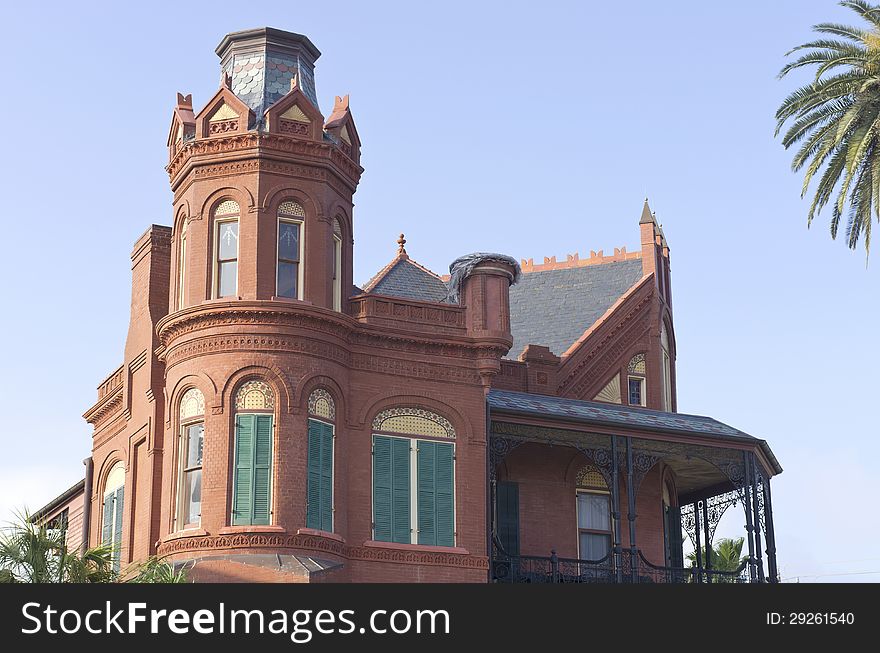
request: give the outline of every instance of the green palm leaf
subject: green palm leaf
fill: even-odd
[[[867,25],[866,29],[835,23],[820,23],[813,28],[821,37],[795,47],[787,53],[796,57],[781,69],[780,78],[804,67],[814,70],[813,82],[796,89],[783,100],[776,112],[776,134],[786,149],[797,146],[792,162],[794,172],[804,171],[802,195],[806,195],[815,176],[819,178],[807,215],[808,226],[827,204],[831,203],[831,236],[837,238],[841,220],[846,216],[846,244],[854,250],[861,242],[869,254],[872,220],[880,220],[880,85],[880,6],[861,0],[843,0],[840,4],[856,13]]]

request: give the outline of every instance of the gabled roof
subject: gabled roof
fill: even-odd
[[[437,302],[445,302],[449,289],[439,276],[422,266],[406,257],[398,257],[375,276],[364,288],[364,292],[391,296],[422,301]]]
[[[507,357],[515,360],[527,344],[546,345],[556,356],[561,356],[631,287],[642,278],[642,261],[638,257],[633,259],[588,266],[525,273],[517,284],[510,287],[510,305],[511,327],[514,343]]]

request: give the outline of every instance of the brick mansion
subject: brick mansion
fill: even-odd
[[[647,203],[631,224],[638,246],[538,262],[497,253],[465,253],[439,274],[415,262],[402,234],[389,262],[360,288],[353,280],[354,197],[361,175],[361,141],[347,97],[337,97],[328,117],[318,107],[314,67],[320,53],[307,37],[269,27],[227,34],[217,48],[222,78],[214,96],[197,107],[189,95],[178,94],[169,122],[167,171],[174,200],[168,226],[151,225],[133,245],[130,323],[121,364],[99,384],[96,402],[83,415],[94,430],[83,480],[36,513],[37,519],[66,530],[71,548],[112,544],[120,572],[153,555],[183,566],[195,582],[778,582],[770,483],[783,470],[766,441],[708,417],[678,413],[669,244]],[[716,570],[701,552],[728,509],[741,511],[745,562],[737,570]],[[683,556],[687,543],[700,554],[691,566]]]

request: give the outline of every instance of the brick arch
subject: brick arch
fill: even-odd
[[[449,421],[455,430],[457,442],[473,439],[473,434],[469,421],[457,410],[450,405],[435,399],[427,394],[404,394],[389,392],[375,398],[364,406],[358,416],[358,426],[362,428],[372,424],[372,420],[382,411],[391,408],[406,407],[421,408],[435,412]]]
[[[205,199],[202,204],[200,211],[200,215],[204,217],[209,221],[213,221],[213,210],[224,198],[232,199],[239,203],[240,211],[240,217],[254,207],[255,203],[254,198],[250,190],[245,187],[224,186],[211,192]]]
[[[346,405],[345,395],[340,384],[331,377],[317,373],[305,376],[298,382],[294,391],[293,400],[294,412],[308,413],[308,400],[313,391],[320,388],[328,391],[333,399],[336,410],[336,423],[342,423],[342,417],[346,415],[345,409]]]
[[[308,193],[299,188],[281,187],[268,192],[260,205],[260,209],[276,217],[278,209],[282,202],[289,200],[295,201],[302,205],[307,218],[323,219],[323,213],[319,203]]]
[[[350,210],[342,200],[335,200],[328,207],[327,215],[339,220],[343,236],[345,242],[351,243],[353,240],[353,221],[350,212]]]
[[[574,450],[572,457],[565,469],[563,476],[563,480],[567,483],[576,484],[577,480],[577,473],[586,465],[592,465],[599,469],[604,479],[604,475],[599,467],[593,459],[580,450]],[[610,489],[610,482],[608,482],[609,487]]]
[[[217,385],[206,372],[202,370],[194,374],[188,374],[179,379],[170,390],[165,392],[165,405],[166,425],[170,425],[178,412],[172,409],[179,405],[179,401],[184,392],[191,387],[196,387],[201,391],[205,399],[206,413],[209,407],[220,405],[219,400]]]
[[[230,414],[234,412],[234,393],[241,383],[252,378],[263,380],[272,387],[276,397],[276,409],[280,411],[283,407],[284,412],[291,413],[293,407],[292,398],[293,394],[286,377],[282,371],[276,366],[249,365],[241,368],[228,377],[218,397],[220,401],[218,407],[222,409],[228,405]]]
[[[94,478],[97,491],[92,491],[92,498],[102,502],[107,478],[110,472],[118,463],[122,463],[127,479],[128,473],[128,464],[124,451],[120,449],[114,449],[107,453],[100,465],[97,473]]]

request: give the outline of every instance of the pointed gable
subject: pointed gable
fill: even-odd
[[[337,143],[344,153],[357,163],[359,163],[361,143],[349,108],[349,96],[336,96],[333,111],[324,126],[325,132]]]
[[[228,87],[228,76],[224,76],[223,85],[195,118],[197,138],[213,137],[246,132],[254,122],[254,114]]]
[[[298,77],[294,76],[291,82],[291,90],[268,109],[265,113],[265,124],[267,132],[318,141],[322,138],[323,117],[319,111],[312,103],[299,86]]]
[[[378,294],[420,301],[437,302],[445,302],[448,294],[448,287],[440,276],[409,258],[404,246],[406,241],[402,233],[397,241],[399,247],[396,257],[373,277],[364,287],[363,292],[370,294]]]
[[[177,101],[173,112],[172,119],[167,140],[167,146],[169,149],[169,159],[173,158],[185,143],[195,137],[196,125],[195,118],[192,107],[192,96],[177,93]]]

